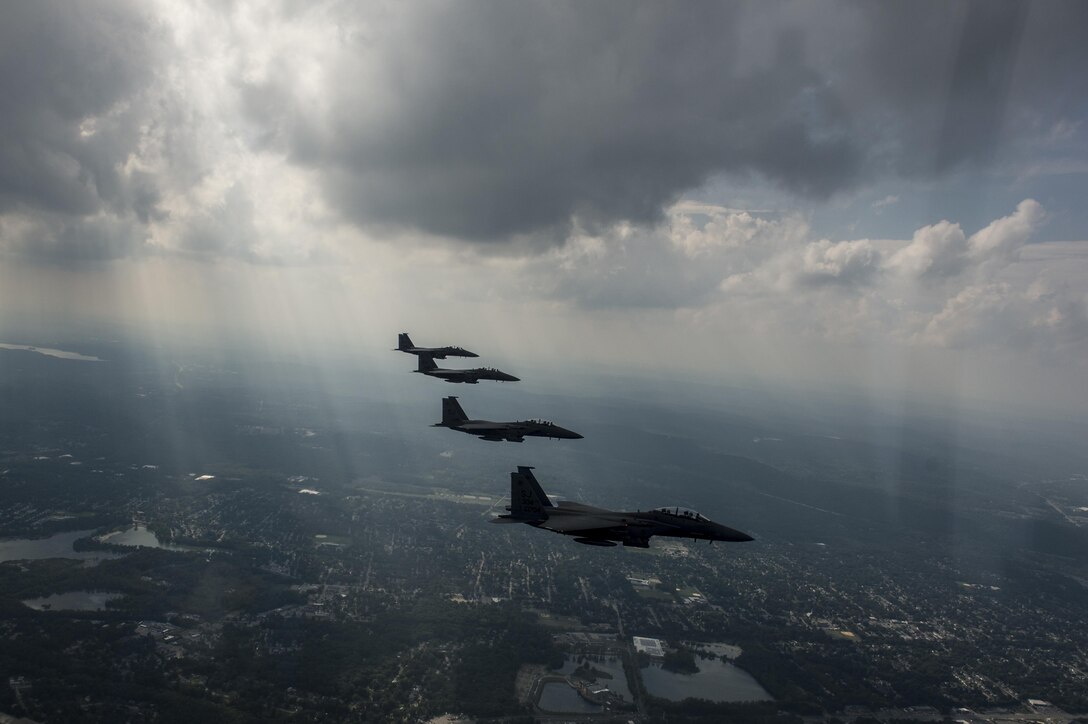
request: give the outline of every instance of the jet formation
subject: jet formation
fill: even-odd
[[[742,542],[754,540],[750,535],[715,522],[692,510],[678,507],[665,507],[644,511],[616,511],[569,501],[552,502],[538,483],[530,466],[520,466],[511,475],[511,504],[505,508],[509,513],[492,519],[492,523],[520,523],[574,537],[577,543],[611,548],[621,544],[626,547],[648,548],[650,538],[655,535],[696,540]],[[523,442],[526,437],[544,437],[552,439],[583,439],[581,434],[543,420],[499,422],[469,418],[454,395],[442,398],[442,420],[431,427],[443,427],[472,435],[486,441]],[[455,383],[477,384],[480,380],[521,381],[517,378],[494,368],[450,369],[438,367],[434,360],[448,356],[477,357],[475,353],[453,346],[433,348],[415,347],[407,333],[400,333],[397,351],[417,355],[417,373]]]
[[[467,369],[448,369],[438,367],[434,361],[434,357],[428,354],[419,353],[417,357],[417,368],[415,372],[438,378],[450,383],[459,383],[476,384],[481,380],[491,380],[503,382],[518,382],[519,378],[491,367]]]
[[[523,442],[525,437],[544,437],[554,439],[583,439],[582,435],[549,422],[541,420],[533,420],[502,422],[469,419],[454,395],[442,399],[442,421],[431,427],[444,427],[473,435],[487,441],[500,441]]]
[[[648,548],[650,538],[654,535],[698,540],[740,542],[754,540],[747,534],[715,522],[694,511],[677,507],[666,507],[645,511],[628,512],[607,510],[575,502],[563,501],[553,504],[537,481],[530,466],[520,466],[511,475],[511,505],[507,507],[509,514],[492,519],[493,523],[525,523],[532,526],[575,537],[576,542],[588,545],[612,547],[621,544],[629,547]]]

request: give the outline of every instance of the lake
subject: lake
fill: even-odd
[[[60,594],[54,594],[46,597],[23,600],[23,604],[35,610],[99,611],[106,609],[106,602],[123,597],[123,594],[111,592],[87,591],[73,591]]]
[[[62,532],[46,538],[34,539],[0,539],[0,562],[19,560],[38,560],[52,558],[62,558],[88,561],[88,565],[93,565],[99,561],[118,557],[117,554],[100,551],[75,551],[72,544],[78,539],[87,537],[92,534],[92,530]]]
[[[673,701],[680,701],[686,698],[699,698],[719,702],[767,701],[774,699],[750,674],[731,663],[695,657],[700,670],[697,674],[678,674],[664,670],[659,663],[653,663],[647,668],[641,669],[642,679],[648,693],[656,697]]]

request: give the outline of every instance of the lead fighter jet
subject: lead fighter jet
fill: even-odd
[[[589,545],[613,547],[620,543],[627,547],[648,548],[650,537],[654,535],[714,541],[744,542],[754,540],[750,535],[714,522],[693,511],[676,507],[659,508],[644,512],[627,512],[607,510],[569,501],[559,501],[557,505],[552,503],[536,480],[531,467],[519,465],[517,471],[511,474],[511,505],[507,507],[509,514],[492,519],[492,523],[525,523],[540,528],[575,537],[576,542]]]
[[[442,399],[442,421],[431,427],[444,427],[474,435],[486,441],[500,441],[523,442],[525,437],[529,436],[562,439],[582,439],[582,435],[542,420],[536,420],[505,422],[495,422],[484,420],[470,420],[453,395]]]
[[[478,357],[478,354],[466,350],[460,347],[450,346],[433,348],[417,347],[413,344],[407,332],[398,334],[398,347],[393,351],[400,351],[411,354],[422,355],[427,355],[433,358],[444,359],[448,356],[471,357]]]
[[[442,379],[446,382],[476,384],[481,380],[492,380],[504,382],[516,382],[521,380],[514,376],[493,368],[453,369],[440,368],[435,364],[433,356],[421,353],[417,355],[418,364],[415,372]]]

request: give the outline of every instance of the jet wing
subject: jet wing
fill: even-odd
[[[568,513],[560,511],[550,513],[549,518],[538,526],[563,534],[587,536],[591,537],[595,534],[605,534],[638,537],[646,537],[648,529],[655,527],[644,521],[633,519],[621,513],[575,504],[579,508]],[[571,503],[560,503],[565,507]]]
[[[581,503],[561,500],[557,504],[561,514],[565,512],[572,511],[579,513],[595,513],[609,515],[618,515],[613,511]],[[622,515],[619,517],[627,517]]]
[[[505,425],[488,422],[466,422],[458,424],[458,429],[469,432],[476,433],[501,433],[511,431],[511,428]]]
[[[524,438],[523,430],[516,426],[512,426],[508,423],[499,423],[483,421],[470,421],[455,425],[455,429],[474,435],[486,440],[522,442]]]
[[[558,533],[573,534],[584,534],[593,532],[622,531],[626,526],[616,519],[590,515],[578,515],[574,516],[560,515],[552,515],[538,526]]]

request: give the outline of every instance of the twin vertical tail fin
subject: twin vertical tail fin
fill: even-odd
[[[407,333],[400,333],[398,336],[398,350],[402,350],[401,351],[414,348],[414,346]]]
[[[453,426],[465,422],[469,419],[458,402],[456,396],[444,397],[442,403],[442,420],[441,425],[446,426]]]
[[[438,369],[433,356],[428,354],[421,354],[417,354],[417,372],[425,372]]]
[[[554,507],[533,475],[531,466],[518,466],[517,472],[511,472],[511,503],[510,510],[512,518],[529,519],[542,519],[547,517],[547,510]]]

